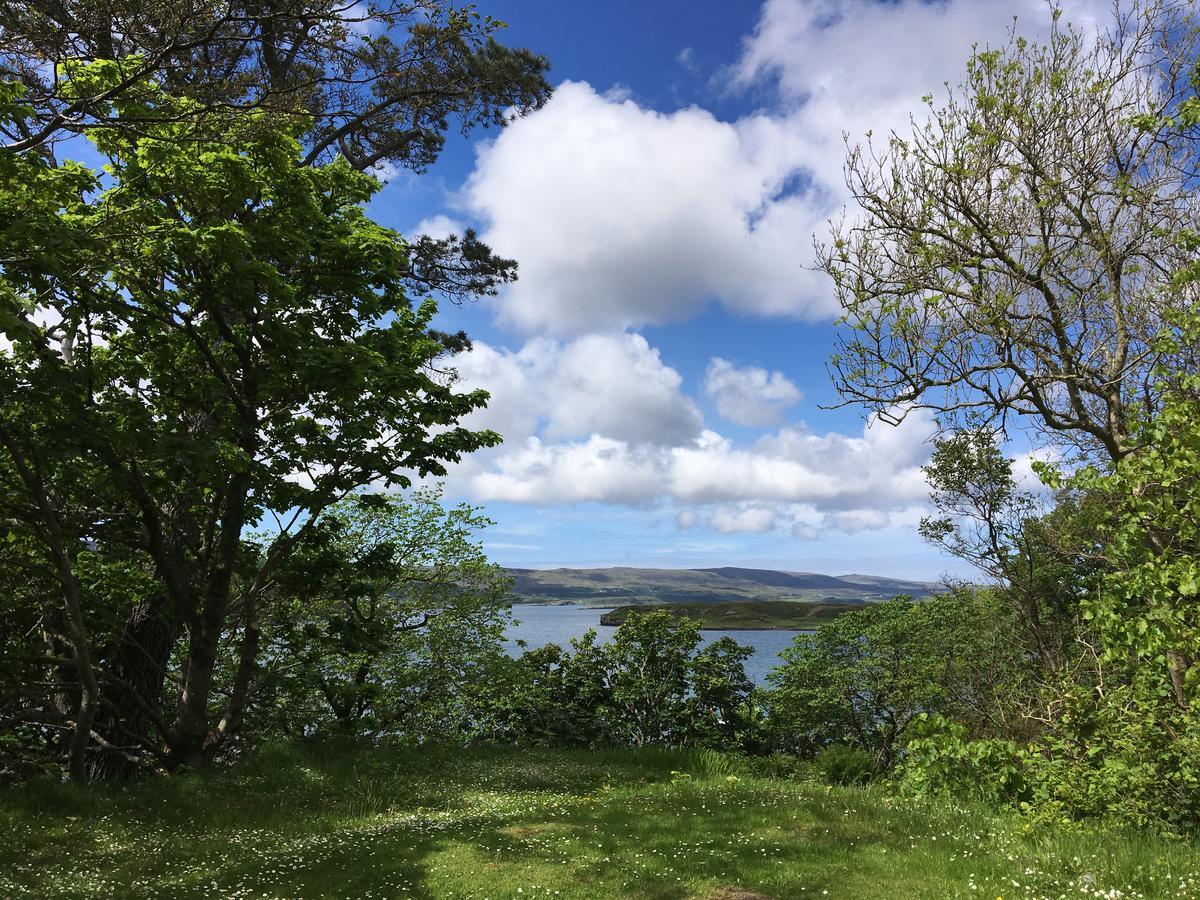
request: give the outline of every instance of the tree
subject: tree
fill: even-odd
[[[698,622],[663,611],[629,615],[607,643],[599,643],[594,629],[571,641],[570,653],[553,644],[508,661],[486,699],[487,737],[516,743],[579,746],[647,746],[740,748],[750,725],[749,706],[753,688],[743,668],[752,650],[725,637],[702,647]]]
[[[883,150],[870,143],[849,150],[846,183],[860,212],[835,228],[831,243],[818,246],[820,267],[831,276],[847,325],[830,368],[844,401],[861,403],[892,422],[919,406],[940,412],[943,426],[979,430],[1016,416],[1053,439],[1112,462],[1132,452],[1137,419],[1151,415],[1160,399],[1152,373],[1162,360],[1154,339],[1169,322],[1169,313],[1197,302],[1196,286],[1176,283],[1173,274],[1191,262],[1194,249],[1181,237],[1198,219],[1191,185],[1198,168],[1197,133],[1176,116],[1189,100],[1198,36],[1189,3],[1147,0],[1123,8],[1111,34],[1093,40],[1060,23],[1057,8],[1048,44],[1033,44],[1015,36],[1001,49],[975,50],[968,64],[966,80],[941,107],[930,104],[929,120],[906,137],[892,134]],[[1178,348],[1194,367],[1197,347]]]
[[[421,488],[406,498],[373,494],[356,495],[333,505],[292,561],[266,605],[263,628],[266,663],[260,717],[282,721],[286,732],[296,734],[332,729],[342,733],[374,735],[386,732],[419,741],[443,736],[457,740],[470,731],[469,691],[478,687],[491,654],[500,654],[510,580],[497,565],[489,563],[474,535],[490,522],[468,504],[444,509],[437,490]]]
[[[459,392],[437,365],[448,347],[430,328],[434,302],[413,303],[404,292],[408,259],[401,237],[367,219],[362,208],[379,184],[342,161],[302,167],[304,121],[257,113],[214,121],[193,115],[195,105],[146,85],[113,99],[111,116],[145,123],[140,130],[100,129],[90,136],[109,164],[105,181],[78,165],[55,166],[35,152],[3,155],[3,221],[28,223],[1,232],[0,325],[14,346],[0,357],[0,471],[6,515],[29,525],[56,580],[65,648],[78,674],[71,770],[82,778],[84,751],[94,739],[118,758],[150,752],[167,768],[206,763],[239,725],[259,658],[262,598],[299,542],[336,500],[367,484],[407,486],[414,475],[444,475],[444,464],[500,438],[460,427],[457,420],[486,401],[483,391]],[[79,579],[86,566],[115,567],[148,590],[89,607],[97,592]],[[90,96],[123,77],[116,62],[77,67],[71,78],[79,94]],[[112,640],[100,661],[88,622],[114,601],[119,613],[102,626]],[[213,681],[223,647],[237,634],[237,665],[226,691]],[[274,537],[260,554],[248,552],[242,530],[263,520],[274,525]],[[178,684],[167,688],[166,667],[179,644]],[[103,686],[108,720],[97,730]],[[132,723],[143,717],[153,726],[153,738]],[[10,120],[27,114],[18,103],[9,103]]]
[[[504,123],[509,115],[537,108],[548,98],[547,60],[527,50],[504,47],[494,39],[505,23],[441,0],[377,0],[362,3],[333,0],[221,0],[197,5],[149,0],[117,0],[99,5],[91,0],[0,0],[0,81],[25,84],[30,115],[0,127],[10,153],[28,150],[51,153],[55,142],[99,128],[137,131],[163,119],[159,109],[148,122],[111,116],[111,103],[153,81],[174,95],[195,101],[170,111],[173,119],[250,110],[311,117],[314,126],[305,133],[302,160],[308,164],[340,153],[358,171],[387,164],[419,170],[433,162],[441,148],[448,118],[458,118],[463,129]],[[72,66],[95,61],[109,62],[115,78],[82,91],[66,77]]]
[[[1034,494],[1019,489],[1012,476],[1012,462],[1003,455],[992,432],[958,432],[936,442],[930,462],[923,470],[931,489],[931,500],[938,514],[922,518],[918,531],[928,542],[977,567],[997,584],[1003,597],[1011,603],[1026,646],[1045,674],[1055,674],[1065,665],[1079,600],[1088,580],[1087,575],[1095,566],[1058,525],[1069,518],[1073,526],[1066,532],[1079,532],[1083,517],[1079,498],[1061,492],[1062,512],[1050,513]]]
[[[299,162],[307,165],[340,157],[358,171],[424,170],[436,160],[452,120],[463,130],[502,125],[543,105],[550,94],[546,59],[525,49],[505,47],[496,40],[506,23],[443,0],[372,0],[363,3],[334,0],[231,0],[194,4],[147,0],[32,0],[0,0],[0,90],[21,92],[21,115],[0,117],[0,155],[14,156],[31,150],[55,164],[59,145],[101,131],[127,131],[127,140],[152,130],[157,141],[188,141],[189,129],[169,130],[168,123],[204,125],[210,143],[245,135],[248,128],[298,116],[309,124],[296,134],[303,146]],[[413,294],[433,292],[457,302],[488,294],[516,277],[516,262],[493,253],[469,228],[461,235],[411,237],[400,276]],[[188,103],[143,106],[128,102],[151,84]],[[101,63],[108,77],[80,79],[75,74],[89,63]],[[226,132],[222,124],[230,115],[257,110],[265,114],[239,118],[240,128]]]
[[[880,771],[890,769],[909,726],[922,714],[939,713],[969,722],[974,734],[985,733],[1003,723],[1017,660],[1005,635],[1005,619],[983,594],[962,590],[916,603],[904,596],[841,615],[811,635],[800,635],[783,654],[784,663],[771,674],[774,690],[769,698],[772,725],[781,749],[811,755],[830,745],[848,745],[872,752]]]
[[[1173,386],[1166,391],[1162,410],[1143,430],[1143,447],[1110,474],[1087,469],[1074,475],[1074,484],[1095,494],[1102,513],[1100,527],[1105,537],[1105,554],[1112,564],[1098,592],[1086,603],[1086,615],[1100,633],[1107,662],[1138,660],[1139,664],[1157,671],[1180,709],[1190,708],[1200,686],[1200,671],[1195,652],[1200,629],[1196,598],[1200,596],[1200,426],[1200,378],[1194,373],[1172,373]],[[1200,333],[1200,324],[1193,321],[1192,330]]]

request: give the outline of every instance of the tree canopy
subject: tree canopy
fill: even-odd
[[[1148,0],[1122,9],[1111,33],[1091,38],[1060,22],[1058,11],[1047,43],[1031,43],[1015,35],[1001,48],[977,48],[967,66],[967,78],[941,106],[929,101],[928,120],[911,132],[849,149],[845,181],[859,211],[835,227],[832,240],[818,246],[821,267],[830,275],[847,325],[830,368],[842,397],[894,420],[914,408],[934,409],[945,427],[1004,425],[1014,416],[1060,443],[1116,461],[1133,450],[1136,421],[1157,409],[1158,395],[1152,373],[1162,361],[1155,339],[1171,323],[1170,313],[1197,303],[1196,285],[1175,279],[1195,252],[1186,236],[1196,227],[1198,211],[1191,184],[1200,167],[1196,131],[1187,115],[1199,36],[1188,3]],[[1183,360],[1196,363],[1196,347],[1183,346]]]
[[[483,391],[459,391],[437,362],[448,353],[444,341],[430,330],[433,301],[413,302],[405,292],[408,252],[402,237],[368,219],[362,208],[380,183],[341,160],[303,166],[306,119],[253,111],[222,118],[194,115],[197,103],[144,83],[111,100],[111,117],[140,122],[137,129],[100,128],[89,135],[108,163],[104,175],[30,151],[4,155],[5,202],[0,302],[11,349],[0,356],[0,439],[5,515],[29,530],[63,597],[63,615],[50,614],[47,653],[69,659],[81,684],[73,765],[78,776],[92,735],[115,752],[134,757],[152,745],[146,726],[162,741],[155,751],[166,765],[203,761],[219,749],[244,710],[259,648],[259,600],[303,536],[328,506],[358,487],[408,485],[413,477],[444,474],[446,463],[499,438],[455,424],[487,399]],[[119,63],[102,61],[75,68],[71,84],[88,96],[121,79]],[[81,579],[82,570],[128,571],[127,592],[101,600]],[[237,631],[239,662],[220,703],[213,677],[221,647]],[[165,669],[181,638],[180,679],[167,710],[161,709]],[[260,521],[271,524],[275,535],[260,554],[247,552],[242,531]],[[100,661],[88,633],[96,627],[117,637]],[[10,122],[28,113],[15,91],[7,111]]]

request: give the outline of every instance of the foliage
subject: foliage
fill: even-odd
[[[1072,687],[1064,692],[1062,714],[1022,755],[1031,795],[1026,809],[1035,819],[1057,825],[1092,817],[1185,834],[1192,833],[1200,816],[1200,725],[1194,712],[1182,710],[1162,697],[1160,683],[1139,671],[1132,679],[1109,682],[1100,687]]]
[[[257,724],[262,733],[315,734],[326,732],[372,736],[386,733],[410,740],[459,740],[469,732],[471,697],[489,671],[488,659],[501,653],[508,581],[499,567],[488,562],[475,535],[490,522],[470,505],[443,508],[438,490],[424,487],[403,498],[392,495],[358,494],[328,509],[312,539],[292,561],[264,612],[264,668],[255,702]]]
[[[913,724],[896,776],[899,794],[913,798],[949,797],[960,800],[985,802],[989,804],[1014,806],[1027,800],[1029,795],[1025,768],[1018,743],[1003,738],[969,739],[964,725],[941,716],[922,713]]]
[[[876,756],[865,749],[841,744],[830,744],[818,751],[813,760],[814,767],[827,783],[838,785],[865,784],[879,776],[878,762]]]
[[[1080,597],[1084,594],[1092,568],[1081,549],[1089,535],[1079,534],[1086,520],[1074,493],[1061,491],[1058,499],[1059,513],[1053,517],[1046,511],[1046,502],[1032,493],[1018,489],[1012,474],[1012,463],[997,446],[997,435],[989,431],[957,432],[937,440],[929,463],[923,469],[930,487],[930,499],[938,514],[922,518],[918,531],[931,544],[981,570],[997,585],[999,596],[1011,606],[1032,666],[1044,677],[1059,672],[1069,661]],[[1069,517],[1069,527],[1064,529],[1062,520]]]
[[[41,598],[50,622],[63,623],[48,655],[69,658],[74,670],[72,769],[78,779],[91,733],[100,733],[107,760],[155,757],[168,767],[206,762],[236,729],[249,698],[261,641],[261,601],[275,574],[332,502],[365,484],[408,484],[413,476],[443,474],[445,463],[499,438],[455,424],[487,399],[482,391],[459,392],[437,366],[447,346],[430,328],[434,302],[412,303],[404,292],[407,258],[402,238],[368,219],[363,208],[380,183],[340,162],[303,167],[298,122],[257,113],[225,120],[221,136],[186,115],[190,103],[146,85],[112,100],[111,116],[153,121],[136,131],[104,128],[91,136],[108,163],[103,180],[79,165],[54,166],[34,153],[0,155],[5,222],[30,222],[0,233],[6,260],[0,294],[11,351],[0,356],[0,439],[3,512],[34,534],[59,595]],[[72,71],[81,91],[120,78],[117,65],[102,62]],[[265,520],[276,528],[269,543],[258,548],[243,542],[243,528]],[[231,651],[238,658],[225,684],[216,684],[217,662]],[[173,665],[182,683],[168,692],[166,672]]]
[[[1006,618],[988,595],[964,589],[916,603],[902,597],[848,613],[810,635],[801,635],[784,654],[784,663],[771,674],[775,689],[770,696],[770,727],[779,749],[813,756],[829,745],[844,744],[872,753],[877,770],[891,769],[910,723],[923,713],[938,712],[969,720],[977,734],[997,726],[1012,679],[1019,677],[1020,659],[1005,636]]]
[[[606,643],[600,643],[593,629],[571,642],[570,653],[554,645],[526,653],[502,666],[487,703],[489,725],[482,738],[522,744],[565,746],[653,746],[737,748],[746,739],[755,721],[752,705],[752,686],[743,669],[751,650],[725,637],[701,647],[699,623],[661,612],[629,617]]]
[[[549,94],[546,60],[526,50],[505,47],[495,40],[505,23],[439,0],[390,0],[350,6],[327,0],[279,0],[268,5],[231,1],[189,6],[145,0],[115,0],[102,8],[84,0],[50,3],[0,1],[0,81],[25,85],[25,115],[0,127],[11,153],[32,149],[49,155],[56,141],[96,127],[140,130],[139,119],[112,119],[109,107],[152,81],[193,102],[177,110],[177,117],[194,119],[234,111],[265,111],[260,123],[300,114],[310,119],[303,158],[307,163],[339,154],[360,171],[384,164],[419,170],[433,162],[441,148],[448,119],[458,118],[463,129],[504,123],[509,115],[538,108]],[[62,69],[82,61],[102,61],[116,74],[113,79],[81,86],[63,82]]]
[[[926,673],[932,651],[875,623],[793,657],[793,686],[780,681],[780,701],[816,746],[848,733],[863,747],[907,728],[899,783],[912,796],[944,794],[1018,804],[1037,819],[1058,824],[1096,816],[1184,831],[1197,823],[1195,700],[1200,671],[1195,654],[1200,573],[1200,460],[1196,240],[1198,24],[1190,3],[1143,0],[1116,9],[1116,27],[1095,41],[1060,22],[1058,9],[1045,45],[1013,36],[1006,46],[973,52],[965,79],[911,136],[892,135],[886,145],[851,148],[846,181],[863,214],[819,250],[848,324],[831,366],[841,396],[893,421],[922,406],[937,411],[943,435],[926,470],[938,513],[921,523],[925,538],[988,574],[1016,645],[999,684],[1017,685],[1020,699],[986,722],[946,703]],[[1057,492],[1053,511],[1018,490],[996,440],[1014,423],[1040,435],[1078,471],[1067,477],[1044,465],[1039,473]],[[818,661],[874,674],[872,679],[824,673]],[[867,665],[874,645],[887,648],[896,668]],[[987,667],[972,663],[959,670],[970,679]]]
[[[1144,0],[1121,6],[1112,30],[1093,39],[1061,23],[1056,9],[1048,42],[1039,45],[1014,35],[1002,48],[977,48],[969,60],[965,82],[941,105],[930,104],[929,120],[909,134],[849,149],[846,167],[848,192],[863,212],[836,229],[830,244],[819,247],[821,265],[833,281],[846,325],[830,367],[841,396],[892,421],[919,407],[936,410],[943,426],[977,430],[1014,420],[1100,459],[1118,460],[1133,449],[1136,419],[1152,413],[1159,400],[1149,377],[1161,358],[1155,339],[1167,314],[1196,303],[1195,286],[1177,286],[1174,274],[1193,262],[1193,252],[1178,235],[1197,226],[1189,174],[1197,169],[1196,131],[1161,116],[1188,100],[1199,39],[1190,4],[1166,0]],[[1195,347],[1186,356],[1196,366]]]
[[[1200,731],[1195,704],[1197,685],[1195,598],[1200,589],[1200,461],[1200,379],[1192,372],[1165,371],[1162,408],[1140,430],[1140,448],[1105,475],[1092,468],[1075,473],[1069,483],[1093,498],[1101,550],[1108,565],[1096,588],[1080,604],[1090,643],[1086,670],[1061,692],[1061,709],[1026,756],[1034,793],[1031,811],[1052,819],[1086,816],[1110,816],[1137,823],[1187,830],[1200,820],[1200,773],[1195,764],[1200,746]],[[1163,341],[1193,340],[1199,327],[1194,317],[1177,320],[1177,332]]]
[[[1196,601],[1200,593],[1200,375],[1180,373],[1167,393],[1162,409],[1143,430],[1143,449],[1122,462],[1115,472],[1104,476],[1091,469],[1077,474],[1075,484],[1094,493],[1104,511],[1105,555],[1113,565],[1100,591],[1086,603],[1084,614],[1099,634],[1106,662],[1135,660],[1158,675],[1161,694],[1172,693],[1179,706],[1190,706],[1200,686],[1200,674],[1194,652],[1200,632]],[[1200,332],[1200,318],[1193,327]]]

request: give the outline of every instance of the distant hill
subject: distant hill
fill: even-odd
[[[852,575],[842,576],[731,567],[680,570],[615,567],[600,569],[508,569],[514,581],[512,592],[517,603],[568,604],[595,606],[621,606],[654,603],[708,603],[712,602],[790,600],[833,603],[883,600],[902,593],[919,597],[939,592],[938,584],[872,576]]]

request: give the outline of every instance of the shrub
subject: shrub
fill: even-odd
[[[901,795],[916,798],[944,796],[960,800],[974,800],[996,804],[1015,805],[1029,799],[1030,794],[1021,753],[1015,742],[1001,739],[969,740],[964,726],[939,716],[922,715],[910,730],[911,735],[896,773],[897,786]]]
[[[1200,820],[1200,710],[1179,710],[1154,679],[1134,677],[1127,683],[1108,686],[1103,694],[1079,688],[1064,697],[1064,714],[1022,755],[1032,796],[1022,809],[1039,819],[1056,824],[1089,817],[1105,818],[1122,823],[1180,833],[1190,832]]]
[[[751,773],[760,777],[805,781],[817,780],[818,775],[813,761],[796,755],[776,752],[766,756],[749,757],[747,762]]]
[[[865,784],[879,775],[879,769],[876,757],[867,751],[854,747],[837,744],[833,744],[826,747],[816,754],[814,761],[815,768],[826,782],[838,785]]]

